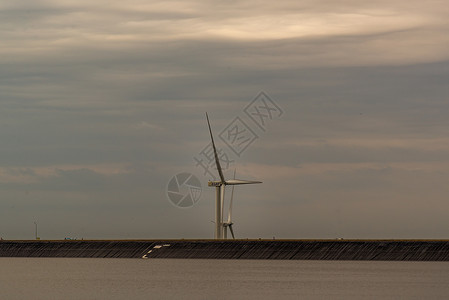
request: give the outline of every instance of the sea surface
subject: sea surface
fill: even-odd
[[[0,258],[0,299],[177,299],[449,299],[449,262],[378,262],[356,261],[285,261],[251,260],[196,260],[174,259],[116,259],[76,258]]]

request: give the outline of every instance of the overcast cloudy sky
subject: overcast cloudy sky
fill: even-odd
[[[6,239],[34,239],[34,222],[39,223],[39,234],[43,239],[85,238],[213,238],[214,192],[194,160],[209,141],[204,112],[208,111],[216,136],[238,115],[260,137],[245,150],[225,175],[231,177],[231,168],[237,167],[237,177],[261,180],[263,185],[236,187],[233,218],[236,236],[242,238],[449,238],[449,8],[446,1],[308,1],[170,1],[0,0],[0,236]],[[191,172],[199,178],[204,189],[200,200],[192,209],[178,209],[167,200],[166,189],[170,178],[180,172]],[[283,116],[272,118],[263,132],[242,111],[262,90],[284,111]],[[217,137],[217,145],[226,151],[224,142]]]

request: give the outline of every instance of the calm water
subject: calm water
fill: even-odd
[[[0,299],[169,299],[405,299],[449,299],[449,263],[425,262],[365,262],[343,261],[259,261],[237,260],[151,260],[129,259],[78,259],[56,258],[0,258]]]

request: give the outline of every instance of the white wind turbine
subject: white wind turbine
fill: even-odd
[[[216,188],[215,216],[215,233],[214,235],[215,239],[223,239],[225,230],[226,227],[230,227],[231,234],[233,235],[232,227],[231,214],[229,214],[227,223],[223,223],[223,210],[225,189],[226,185],[235,185],[250,184],[263,183],[259,181],[238,180],[240,179],[225,180],[219,160],[215,145],[211,128],[209,120],[207,113],[206,114],[207,120],[212,143],[217,170],[219,175],[220,179],[219,181],[209,181],[207,185]],[[232,209],[232,205],[230,208]]]

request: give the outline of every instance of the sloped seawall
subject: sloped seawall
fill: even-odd
[[[373,260],[396,261],[449,261],[449,241],[443,240],[424,241],[402,240],[301,240],[229,240],[225,241],[203,240],[126,240],[120,241],[104,240],[97,241],[0,241],[0,257],[69,257],[92,258],[142,258],[146,259],[165,258],[192,259],[273,259],[296,260]]]

